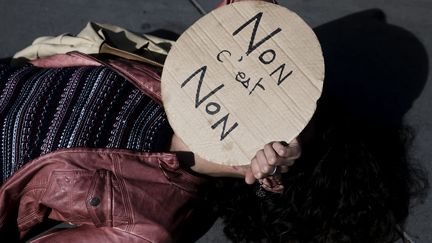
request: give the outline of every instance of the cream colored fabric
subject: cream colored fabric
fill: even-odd
[[[166,43],[172,44],[174,42],[149,35],[138,35],[120,27],[108,24],[100,24],[92,22],[89,22],[83,30],[79,34],[75,36],[68,34],[64,34],[57,36],[46,36],[37,38],[32,44],[14,55],[14,59],[21,58],[32,60],[57,54],[63,54],[72,51],[77,51],[88,54],[95,54],[99,53],[101,45],[105,43],[116,48],[129,52],[133,52],[140,50],[157,54],[167,55],[167,50],[163,48],[161,44]]]

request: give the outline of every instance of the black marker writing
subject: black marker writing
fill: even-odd
[[[236,75],[235,79],[243,85],[243,87],[249,90],[249,88],[251,78],[247,78],[246,80],[246,74],[243,72],[239,71]],[[263,80],[262,76],[250,91],[249,91],[249,95],[251,95],[255,90],[257,86],[263,90],[265,90],[265,88],[261,83]]]
[[[264,78],[260,78],[258,82],[254,85],[253,89],[252,89],[249,93],[250,96],[254,91],[257,86],[261,88],[263,90],[265,90],[264,86],[261,84],[260,84],[263,79]]]
[[[248,48],[246,55],[248,55],[251,53],[261,45],[281,31],[281,28],[278,28],[262,39],[259,42],[255,43],[255,39],[257,30],[261,20],[263,13],[264,12],[260,12],[257,14],[238,28],[238,29],[234,31],[232,35],[235,36],[247,26],[253,22],[255,22],[252,32]]]
[[[222,63],[223,63],[223,60],[221,58],[222,53],[226,52],[226,54],[227,52],[229,56],[231,56],[231,52],[227,50],[224,50],[220,51],[217,55],[217,60]]]
[[[199,74],[199,78],[196,91],[195,98],[195,108],[199,108],[199,106],[216,93],[224,87],[224,84],[221,84],[217,87],[204,96],[205,97],[200,98],[201,89],[207,70],[207,66],[204,65],[189,76],[186,80],[181,83],[181,88],[184,88],[193,78]],[[226,130],[228,119],[230,113],[226,113],[223,117],[214,123],[210,128],[214,129],[219,126],[219,124],[223,123],[223,125],[220,137],[220,142],[229,134],[239,125],[236,121],[231,125],[227,131]],[[210,115],[214,115],[218,114],[221,110],[221,104],[214,102],[207,102],[205,109],[206,113]]]
[[[195,108],[197,108],[206,100],[217,92],[224,87],[224,84],[221,84],[217,87],[211,91],[201,99],[199,98],[201,90],[201,87],[206,73],[207,67],[208,66],[203,66],[196,71],[190,76],[181,84],[181,88],[182,88],[194,77],[199,73],[201,73],[198,83],[197,88],[195,99]]]
[[[259,41],[255,42],[257,31],[261,21],[264,12],[260,12],[248,20],[235,30],[232,35],[235,36],[241,32],[245,28],[250,24],[254,23],[248,47],[246,54],[247,56],[268,40],[273,37],[277,34],[283,30],[278,27],[269,34]],[[277,55],[275,50],[271,49],[267,49],[260,54],[258,58],[262,64],[267,65],[271,63],[275,60]],[[287,64],[283,63],[268,76],[273,76],[274,74],[279,73],[277,84],[278,86],[282,84],[286,79],[288,77],[292,74],[292,70],[285,74],[284,75],[285,65]],[[236,76],[236,80],[242,83],[245,88],[248,88],[250,79],[245,80],[245,74],[242,72],[238,72]],[[261,77],[250,92],[249,95],[254,91],[257,86],[264,90],[265,90],[264,86],[259,83],[263,80],[262,79]],[[242,60],[243,57],[238,61]]]
[[[280,70],[277,84],[278,86],[289,76],[294,72],[292,70],[286,74],[283,78],[282,75],[285,68],[285,63],[281,65],[270,74],[270,76],[271,76],[277,72],[279,70]]]
[[[217,114],[219,112],[221,108],[219,104],[214,102],[209,102],[206,106],[206,112],[211,115]],[[214,108],[211,108],[212,107]]]
[[[269,64],[274,61],[275,57],[276,59],[276,54],[274,50],[273,49],[269,49],[265,51],[261,54],[260,53],[259,59],[262,63],[267,65],[268,64]],[[270,54],[270,58],[266,60],[266,56],[268,57]],[[269,53],[269,55],[265,55],[268,53]]]
[[[250,79],[249,77],[247,80],[245,80],[246,76],[244,72],[238,72],[235,78],[236,80],[237,81],[241,83],[246,89],[249,87],[249,83]]]
[[[229,113],[227,113],[227,114],[214,124],[210,127],[213,129],[215,129],[219,124],[223,122],[223,126],[221,134],[220,141],[221,141],[231,132],[238,126],[238,123],[236,121],[225,133],[227,121],[229,116]]]

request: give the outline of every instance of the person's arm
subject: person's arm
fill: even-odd
[[[149,227],[150,234],[148,239],[143,238],[143,237],[121,229],[113,227],[97,227],[93,225],[84,224],[79,226],[71,228],[54,228],[31,240],[32,243],[39,243],[62,242],[95,242],[114,243],[118,242],[139,243],[147,243],[154,242],[151,238],[157,239],[159,237],[161,238],[166,235],[163,229],[159,230],[160,226],[156,225]]]
[[[170,147],[170,151],[175,152],[189,152],[194,156],[185,156],[181,154],[178,156],[180,161],[181,162],[189,165],[192,170],[196,172],[214,177],[244,177],[244,170],[241,168],[237,168],[230,166],[223,165],[210,162],[202,158],[191,152],[187,146],[178,136],[174,134],[172,138]],[[189,160],[193,160],[192,162]]]
[[[275,170],[282,173],[287,171],[288,169],[300,155],[301,151],[299,144],[295,138],[290,144],[286,145],[282,142],[272,142],[265,145],[263,149],[259,150],[251,161],[251,165],[237,166],[232,166],[217,164],[206,160],[194,154],[194,163],[190,165],[192,170],[199,173],[215,177],[233,177],[244,178],[247,184],[253,184],[258,179],[262,179],[272,175]],[[185,152],[189,152],[190,150],[182,140],[174,134],[172,138],[170,149],[172,151]],[[191,161],[183,161],[187,163]]]

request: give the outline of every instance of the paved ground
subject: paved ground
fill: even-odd
[[[157,29],[166,29],[180,33],[201,16],[188,0],[161,0],[157,1],[143,0],[126,0],[118,1],[96,0],[89,1],[83,0],[0,0],[0,58],[13,55],[17,51],[28,45],[38,36],[51,35],[56,35],[67,32],[75,34],[84,27],[87,21],[92,21],[115,24],[137,32],[147,32]],[[372,8],[378,8],[383,10],[387,16],[388,22],[410,31],[422,42],[426,49],[430,60],[432,59],[432,23],[430,16],[432,9],[432,2],[428,0],[395,0],[389,1],[375,0],[279,0],[280,4],[296,12],[302,17],[313,27],[323,24],[349,14]],[[417,133],[412,152],[413,156],[428,169],[432,175],[432,167],[430,163],[432,156],[432,106],[429,101],[432,97],[432,81],[430,75],[420,93],[405,116],[405,122],[414,127]],[[430,195],[423,205],[416,206],[412,211],[408,223],[409,233],[413,235],[414,240],[421,243],[432,242],[432,198]],[[218,223],[200,242],[225,242]],[[207,12],[214,7],[219,0],[199,1]],[[432,61],[426,68],[431,69]]]

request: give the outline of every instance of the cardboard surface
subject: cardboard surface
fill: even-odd
[[[252,1],[232,4],[215,10],[199,20],[184,32],[172,48],[166,61],[162,76],[162,97],[169,121],[175,132],[189,147],[193,152],[206,159],[220,164],[235,165],[248,164],[257,151],[267,143],[273,141],[290,141],[299,134],[311,118],[322,90],[324,75],[324,63],[320,46],[314,33],[304,21],[294,13],[283,7],[269,3]]]
[[[148,32],[155,29],[165,29],[181,33],[201,16],[192,5],[182,1],[163,0],[157,1],[118,1],[107,4],[105,0],[85,1],[81,0],[69,1],[48,0],[44,1],[10,0],[0,0],[0,14],[2,18],[0,25],[2,31],[0,57],[4,58],[12,55],[17,51],[30,44],[37,37],[44,35],[57,35],[67,32],[76,34],[84,27],[88,20],[106,23],[112,23],[140,33]],[[322,1],[286,0],[278,0],[279,4],[293,10],[305,19],[312,27],[316,27],[350,14],[372,8],[382,9],[386,14],[389,23],[401,27],[412,32],[416,37],[422,41],[428,51],[428,58],[432,61],[432,36],[430,32],[432,25],[429,15],[432,9],[432,2],[424,0],[413,0],[408,2],[404,0],[394,0],[391,5],[386,1],[375,1],[369,0],[363,1],[351,0],[335,2]],[[431,121],[432,107],[430,103],[432,96],[432,75],[429,75],[425,88],[411,107],[405,118],[407,124],[411,125],[417,134],[411,150],[417,161],[426,167],[428,171],[432,171],[430,160],[432,156],[432,130]],[[423,205],[418,205],[412,209],[407,224],[409,234],[418,242],[432,242],[432,198],[430,195]],[[216,242],[228,242],[222,231],[222,224],[219,222],[204,236],[198,242],[205,243]],[[219,0],[196,0],[208,11],[218,4]],[[432,68],[432,62],[428,63],[430,71]]]

